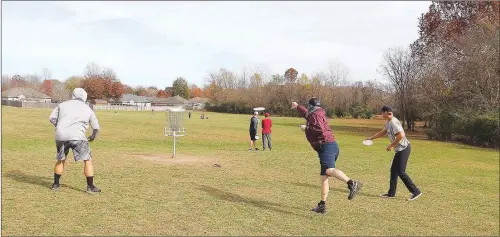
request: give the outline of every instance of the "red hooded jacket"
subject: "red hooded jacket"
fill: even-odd
[[[321,144],[335,141],[335,139],[331,129],[328,123],[328,119],[327,119],[325,110],[320,107],[313,111],[309,115],[307,108],[301,105],[297,106],[297,110],[301,116],[305,118],[307,122],[306,127],[305,134],[307,139],[313,148],[315,149],[319,148]]]

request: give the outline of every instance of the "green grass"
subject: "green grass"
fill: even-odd
[[[164,113],[130,112],[96,111],[102,130],[96,141],[91,144],[94,160],[96,183],[104,192],[91,196],[84,192],[86,185],[81,162],[75,163],[70,157],[61,180],[62,187],[57,193],[50,190],[55,159],[54,129],[48,120],[50,109],[22,109],[2,106],[2,235],[437,235],[499,235],[499,151],[448,143],[412,139],[412,152],[407,171],[424,194],[415,202],[408,202],[409,193],[400,180],[396,200],[380,199],[378,195],[387,191],[390,165],[393,153],[384,151],[389,139],[381,138],[371,147],[362,146],[361,140],[383,127],[383,121],[371,120],[330,120],[341,150],[337,166],[349,176],[365,183],[361,193],[352,201],[347,200],[346,185],[337,180],[332,181],[328,202],[329,212],[323,216],[309,211],[319,200],[320,194],[318,158],[297,126],[304,121],[299,118],[273,117],[273,146],[273,152],[247,152],[249,115],[236,115],[208,113],[209,120],[201,120],[197,112],[193,112],[193,118],[184,120],[188,133],[178,141],[178,154],[196,157],[208,163],[190,164],[172,164],[139,158],[135,155],[170,155],[172,151],[172,139],[163,136],[162,129],[165,119]],[[213,163],[221,164],[221,168],[212,167]]]

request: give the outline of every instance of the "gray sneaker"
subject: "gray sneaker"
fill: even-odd
[[[92,193],[97,193],[101,192],[101,190],[95,186],[87,186],[87,193],[94,194]]]
[[[359,181],[353,181],[352,187],[348,185],[349,192],[348,199],[348,200],[352,200],[357,194],[361,188],[362,187],[362,183]]]
[[[417,194],[412,194],[408,200],[408,201],[412,201],[417,199],[418,198],[422,195],[422,192],[421,192]]]

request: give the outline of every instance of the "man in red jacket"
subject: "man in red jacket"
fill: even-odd
[[[262,121],[262,132],[263,150],[266,150],[266,144],[270,151],[272,150],[271,135],[272,120],[269,117],[269,113],[265,113],[264,115],[265,117]]]
[[[308,108],[307,108],[294,102],[292,104],[292,109],[296,109],[307,121],[305,132],[306,137],[314,150],[318,153],[321,169],[320,173],[321,179],[322,193],[321,200],[316,207],[311,210],[318,213],[326,213],[326,204],[329,188],[328,177],[334,177],[346,183],[349,191],[348,199],[350,200],[354,198],[359,191],[363,183],[351,179],[340,170],[336,168],[335,164],[339,154],[339,147],[335,139],[329,126],[325,111],[320,105],[319,99],[314,98],[310,98]]]

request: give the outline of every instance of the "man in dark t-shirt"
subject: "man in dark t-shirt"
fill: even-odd
[[[259,122],[258,116],[258,112],[256,110],[250,121],[249,134],[250,132],[250,143],[249,150],[254,150],[252,149],[258,150],[255,145],[255,141],[257,140],[256,136],[257,134],[257,130]]]

